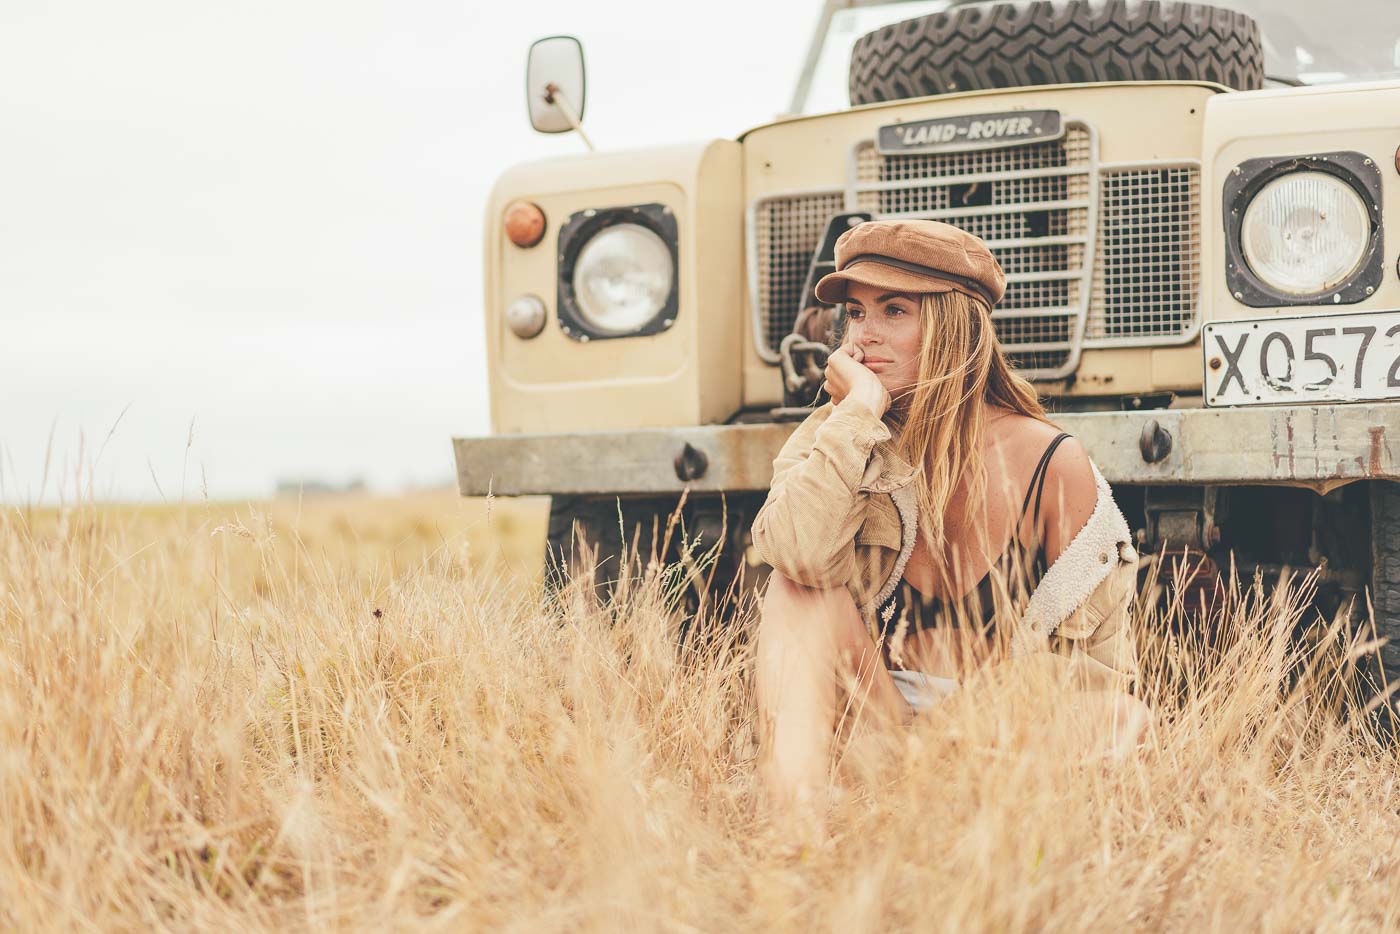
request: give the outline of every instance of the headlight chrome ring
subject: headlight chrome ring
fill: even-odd
[[[563,334],[581,342],[652,335],[673,327],[677,315],[679,278],[678,225],[673,211],[665,205],[652,203],[622,207],[586,210],[570,216],[560,229],[558,264],[558,314]]]
[[[1249,159],[1232,169],[1223,186],[1227,284],[1235,299],[1252,308],[1356,303],[1374,294],[1383,276],[1383,233],[1380,214],[1381,172],[1374,160],[1358,152],[1334,152],[1311,155]],[[1289,269],[1301,257],[1317,261],[1314,270]],[[1299,216],[1290,216],[1289,209],[1296,206]],[[1303,251],[1296,245],[1304,240],[1309,244]],[[1309,275],[1316,284],[1309,288]]]

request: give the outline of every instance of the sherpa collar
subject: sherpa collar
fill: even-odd
[[[891,574],[876,596],[873,606],[877,608],[883,606],[888,600],[901,581],[905,567],[910,559],[916,541],[917,527],[917,504],[915,491],[912,486],[906,485],[890,491],[900,517],[902,534],[901,547]]]
[[[1131,543],[1132,537],[1128,523],[1115,502],[1111,488],[1095,464],[1090,461],[1097,488],[1096,503],[1090,517],[1046,572],[1031,595],[1022,619],[1022,631],[1048,636],[1083,603],[1088,596],[1110,573],[1119,561],[1119,543]]]

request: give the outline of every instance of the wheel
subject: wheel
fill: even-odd
[[[659,550],[666,538],[666,528],[679,503],[679,497],[621,498],[614,496],[553,496],[548,527],[545,579],[548,592],[557,592],[568,579],[587,572],[583,544],[596,551],[595,594],[602,603],[608,599],[623,570],[619,558],[625,544],[635,572],[637,555],[649,562],[654,547]],[[668,563],[681,564],[689,580],[683,604],[686,614],[694,614],[703,600],[723,603],[726,614],[737,601],[723,599],[737,578],[743,591],[752,591],[764,578],[765,567],[749,567],[746,558],[749,529],[764,495],[743,494],[724,497],[713,495],[688,497],[674,526],[666,553],[657,556]],[[712,566],[700,567],[697,559],[717,543],[721,544]],[[698,538],[698,552],[685,556],[680,546],[683,533],[692,543]]]
[[[1381,480],[1370,483],[1371,539],[1371,597],[1377,637],[1390,640],[1380,650],[1380,659],[1387,682],[1393,684],[1400,680],[1400,483]],[[1395,709],[1397,695],[1391,695],[1391,710]]]
[[[559,590],[568,579],[577,577],[589,570],[585,550],[596,552],[594,576],[595,591],[600,598],[606,599],[621,574],[621,556],[624,537],[630,552],[634,533],[637,537],[637,548],[645,553],[649,547],[653,523],[659,516],[664,526],[666,513],[660,512],[663,505],[649,500],[632,500],[598,496],[556,496],[551,498],[545,566],[546,587],[552,592]]]
[[[976,3],[896,23],[861,37],[852,49],[848,86],[852,106],[967,90],[1129,80],[1185,80],[1214,82],[1238,90],[1259,89],[1263,82],[1263,57],[1258,26],[1250,16],[1203,4],[1124,0],[1036,0],[1030,3],[1010,2]]]

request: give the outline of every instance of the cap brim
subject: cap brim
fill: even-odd
[[[847,283],[854,282],[893,291],[919,294],[955,291],[961,291],[954,283],[878,263],[868,261],[859,263],[847,269],[826,274],[817,284],[814,290],[817,300],[832,304],[846,301]]]

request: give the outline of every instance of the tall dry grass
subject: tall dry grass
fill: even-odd
[[[749,604],[728,628],[698,620],[680,646],[682,572],[653,563],[615,605],[597,607],[577,585],[546,602],[535,585],[501,572],[460,527],[423,535],[411,556],[393,528],[372,542],[350,509],[339,532],[265,508],[152,516],[84,505],[56,515],[7,508],[0,520],[0,923],[10,929],[350,929],[659,930],[1389,929],[1400,920],[1400,833],[1394,752],[1372,740],[1345,700],[1347,649],[1339,628],[1302,620],[1306,578],[1269,597],[1241,585],[1209,644],[1145,606],[1141,613],[1148,694],[1161,721],[1151,741],[1124,763],[1085,760],[1033,731],[980,718],[958,697],[902,735],[862,734],[840,753],[830,846],[792,853],[755,805]],[[361,516],[405,507],[366,499]],[[1034,702],[1049,711],[1066,699],[1048,694]]]

